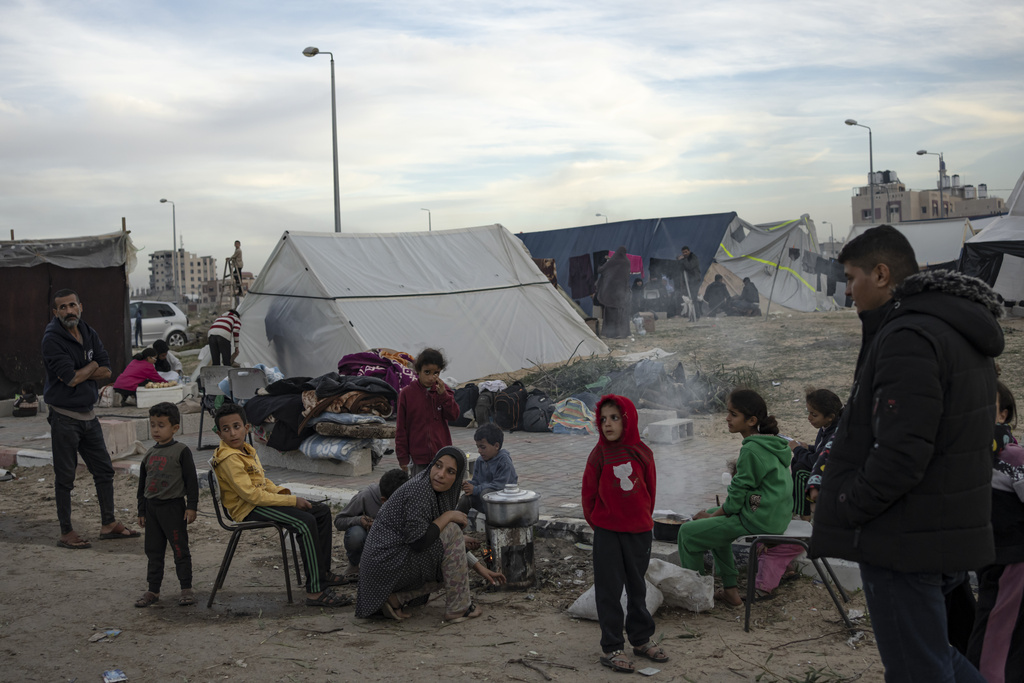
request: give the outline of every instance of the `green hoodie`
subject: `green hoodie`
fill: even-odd
[[[728,490],[728,496],[723,506],[725,514],[729,516],[739,514],[741,523],[750,533],[771,534],[780,534],[784,532],[792,516],[793,502],[793,484],[789,467],[791,453],[785,440],[778,436],[766,435],[753,435],[743,440],[736,466],[736,471]]]

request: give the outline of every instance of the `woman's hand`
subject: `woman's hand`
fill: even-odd
[[[468,522],[468,516],[464,513],[456,510],[452,510],[441,514],[434,522],[442,531],[450,523],[455,523],[464,529]]]
[[[478,561],[473,568],[477,573],[492,585],[506,584],[507,580],[504,574],[500,572],[495,572],[488,569],[483,562]]]

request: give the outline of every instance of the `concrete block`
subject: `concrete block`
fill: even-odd
[[[678,418],[676,411],[667,410],[645,409],[638,409],[638,429],[642,434],[646,427],[652,423]]]
[[[863,589],[859,565],[856,563],[841,559],[829,558],[829,563],[840,584],[848,593]],[[818,580],[818,574],[810,560],[804,556],[796,561],[802,574]]]
[[[14,404],[17,399],[8,399],[4,400],[0,400],[0,417],[13,417]],[[39,405],[37,413],[38,416],[46,416],[46,407],[41,395],[39,395]]]
[[[22,449],[17,452],[17,465],[21,467],[47,467],[52,466],[52,453],[48,451],[43,451],[28,449]]]
[[[678,551],[678,545],[675,543],[659,541],[652,541],[651,556],[652,559],[659,559],[669,563],[681,566]]]
[[[348,461],[344,462],[322,459],[312,459],[298,450],[283,452],[278,451],[263,444],[259,444],[257,448],[261,461],[265,467],[280,467],[298,471],[341,476],[358,476],[370,474],[372,470],[372,454],[369,448],[359,449],[352,452]]]
[[[534,529],[537,537],[558,538],[589,544],[593,544],[593,531],[585,521],[577,518],[555,517],[541,515]]]
[[[650,423],[647,428],[648,440],[654,443],[667,444],[673,444],[683,440],[692,439],[694,434],[693,431],[693,422],[689,419],[676,418]]]

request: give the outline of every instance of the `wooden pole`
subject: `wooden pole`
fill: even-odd
[[[126,232],[126,218],[124,217],[122,217],[122,232]]]

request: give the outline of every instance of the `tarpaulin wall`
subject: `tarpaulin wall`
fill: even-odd
[[[555,259],[558,284],[589,314],[592,310],[593,279],[596,275],[596,270],[587,278],[581,272],[588,260],[594,269],[594,255],[625,246],[628,254],[643,257],[645,280],[650,281],[650,259],[675,260],[683,246],[687,246],[698,256],[703,276],[718,250],[723,236],[738,219],[735,212],[715,214],[621,221],[569,228],[517,234],[535,258]]]
[[[131,354],[127,318],[129,292],[126,259],[133,264],[135,251],[127,232],[113,235],[62,240],[31,240],[0,242],[0,320],[4,321],[4,333],[0,335],[0,398],[9,398],[19,391],[22,384],[31,382],[41,394],[44,377],[41,342],[44,330],[52,317],[52,295],[60,289],[72,289],[78,292],[83,308],[83,320],[97,331],[110,357],[112,373],[115,377],[124,369]]]

